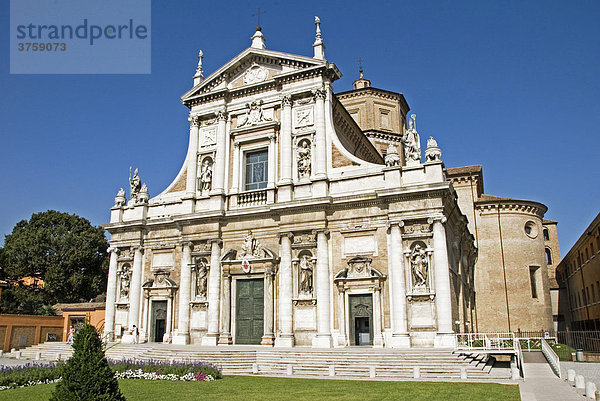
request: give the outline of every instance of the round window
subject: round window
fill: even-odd
[[[538,234],[538,230],[536,225],[533,221],[529,221],[525,224],[524,229],[524,230],[527,236],[529,236],[531,238],[536,238]]]

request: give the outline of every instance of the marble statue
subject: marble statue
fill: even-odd
[[[127,268],[124,268],[121,273],[120,280],[120,297],[123,298],[128,298],[129,294],[130,286],[130,274]]]
[[[133,201],[137,201],[138,195],[141,189],[141,180],[138,174],[138,169],[136,167],[133,177],[130,178],[130,196]]]
[[[305,255],[300,259],[299,267],[300,265],[300,276],[299,289],[300,293],[308,294],[312,294],[313,286],[313,271],[314,267],[310,257],[311,256]]]
[[[311,155],[310,142],[307,140],[303,140],[298,144],[297,151],[297,156],[298,174],[299,178],[308,178],[311,173]]]
[[[416,130],[415,125],[415,117],[414,113],[409,121],[409,128],[403,136],[401,140],[402,140],[404,146],[404,150],[406,165],[411,165],[420,164],[421,158],[421,150],[420,139],[419,135]]]
[[[197,265],[196,278],[196,296],[203,298],[205,298],[207,293],[207,280],[208,270],[206,264],[202,261]]]
[[[265,253],[263,248],[259,241],[255,239],[251,231],[248,232],[241,247],[241,251],[239,256],[243,258],[257,258],[264,257]]]
[[[419,287],[424,288],[427,286],[428,268],[428,258],[426,253],[418,243],[414,248],[410,255],[410,261],[412,273],[414,287]]]
[[[201,184],[202,184],[201,189],[204,191],[210,190],[212,186],[212,174],[213,174],[212,170],[213,166],[210,158],[205,158],[202,163],[200,178]]]

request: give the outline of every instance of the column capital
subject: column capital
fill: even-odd
[[[216,113],[216,117],[218,121],[226,121],[227,119],[228,114],[226,109],[224,108],[222,109],[217,111]]]
[[[430,217],[427,219],[428,224],[433,224],[437,222],[444,224],[447,220],[447,219],[445,216],[441,215],[440,216],[436,216]]]
[[[387,222],[387,228],[389,229],[393,227],[393,226],[397,226],[400,228],[404,227],[405,223],[404,224],[404,220],[392,220]]]
[[[293,233],[288,231],[289,232],[280,232],[278,235],[280,239],[283,237],[287,237],[291,240],[293,240],[293,236],[294,237]]]
[[[201,122],[200,121],[200,117],[198,116],[190,116],[188,119],[189,122],[192,127],[199,127]]]
[[[192,250],[193,250],[194,245],[192,241],[188,240],[181,240],[179,244],[182,248],[187,247],[191,248],[189,249]]]
[[[115,253],[117,256],[119,253],[119,249],[116,247],[112,247],[112,246],[108,248],[107,247],[107,252],[110,253]]]
[[[215,238],[207,240],[207,243],[211,244],[215,243],[220,246],[222,245],[223,241],[219,238]]]
[[[283,95],[281,98],[283,108],[284,107],[291,107],[292,105],[293,104],[291,95],[287,94],[289,95]]]
[[[317,234],[322,233],[329,237],[330,233],[329,229],[325,228],[318,228],[320,229],[316,229],[312,230],[312,233],[316,235]]]
[[[234,141],[233,144],[236,149],[239,149],[241,145],[242,144],[238,141]]]
[[[271,142],[275,142],[276,136],[273,134],[272,134],[268,136],[269,141]]]
[[[134,252],[139,251],[142,253],[144,253],[145,248],[141,245],[133,245],[129,248]]]
[[[325,88],[323,88],[313,89],[312,93],[316,101],[317,100],[325,100],[326,98],[327,92]]]

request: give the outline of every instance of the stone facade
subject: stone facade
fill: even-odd
[[[600,330],[600,213],[594,219],[558,265],[556,271],[556,276],[559,286],[559,329],[582,330]]]
[[[135,340],[131,334],[134,324],[140,331],[140,340],[205,345],[256,344],[280,347],[299,345],[321,347],[372,345],[376,347],[453,346],[455,332],[473,331],[477,324],[475,263],[478,255],[471,216],[476,209],[463,206],[462,188],[451,179],[441,160],[441,151],[434,139],[421,140],[414,117],[407,118],[408,106],[402,94],[372,88],[362,73],[353,90],[334,95],[331,83],[342,76],[336,66],[326,61],[318,18],[313,58],[266,50],[262,31],[257,28],[250,47],[204,79],[201,52],[193,86],[181,99],[190,110],[189,150],[180,172],[163,192],[151,198],[137,171],[130,179],[130,200],[119,190],[106,228],[111,234],[110,262],[107,293],[105,335],[125,342]],[[503,208],[507,222],[521,224],[520,218],[539,224],[546,207],[532,201],[517,211]],[[546,296],[548,281],[543,256],[530,261],[540,268],[540,321],[544,321],[550,300]],[[481,204],[477,212],[488,213]]]

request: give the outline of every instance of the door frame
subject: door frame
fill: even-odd
[[[149,315],[148,332],[149,330],[148,342],[155,342],[162,343],[164,340],[157,341],[155,337],[156,335],[155,329],[156,327],[156,320],[154,314],[154,303],[159,302],[164,302],[166,315],[165,316],[165,332],[162,339],[167,332],[167,322],[169,318],[169,304],[168,300],[160,299],[151,299],[149,305]],[[150,340],[153,339],[154,341]]]
[[[237,344],[237,281],[239,280],[262,279],[264,284],[265,277],[263,273],[258,273],[256,274],[250,274],[242,276],[238,275],[232,275],[231,288],[231,312],[230,316],[231,322],[231,331],[232,341],[234,345],[247,345],[245,344]],[[263,324],[265,319],[264,310],[264,304],[266,301],[266,294],[263,293]],[[264,334],[264,327],[263,329],[263,336]]]
[[[356,319],[350,319],[353,317],[351,312],[349,299],[354,296],[361,297],[370,296],[371,300],[371,316],[369,330],[370,338],[370,342],[369,346],[374,346],[374,339],[376,318],[374,294],[371,292],[367,292],[365,293],[355,293],[347,294],[346,299],[348,307],[347,308],[347,318],[348,336],[348,344],[351,346],[359,346],[359,344],[356,344],[356,340],[355,321],[350,321]]]

